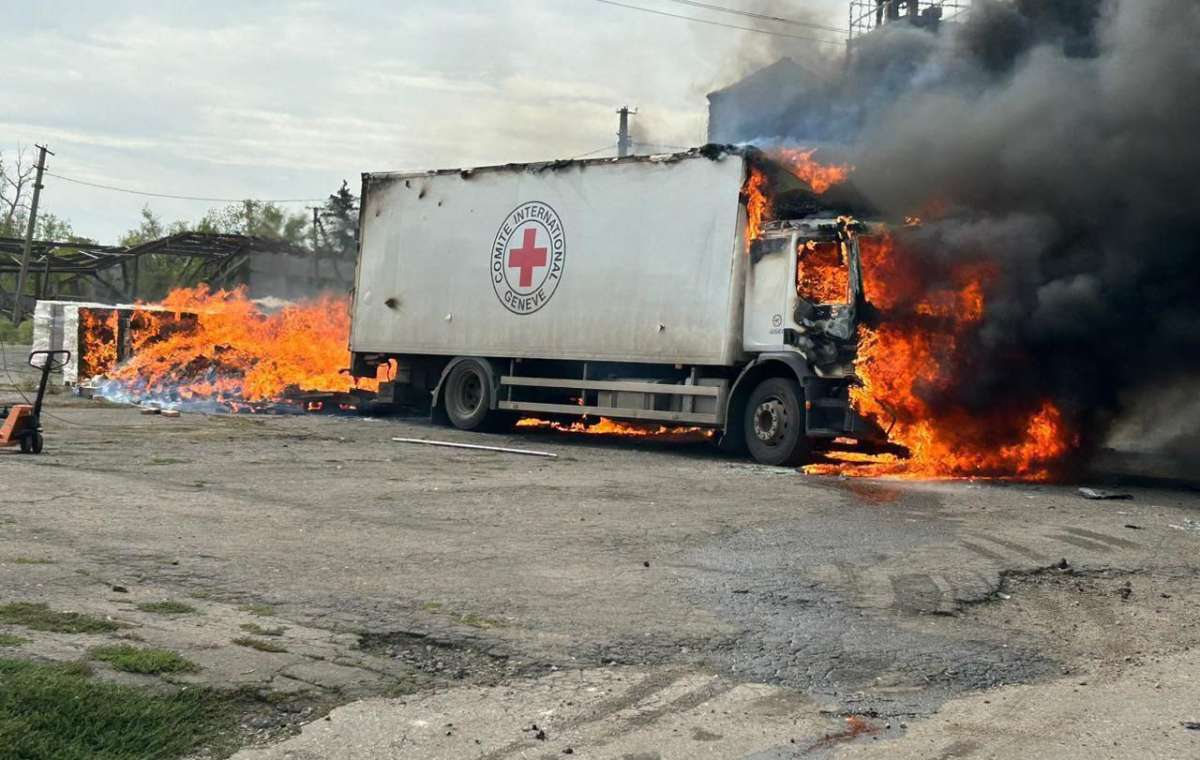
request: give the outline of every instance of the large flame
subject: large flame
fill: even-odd
[[[823,194],[833,186],[846,180],[853,168],[849,165],[823,164],[812,159],[818,149],[779,148],[768,152],[767,156],[774,162],[808,185],[817,194]],[[746,240],[748,245],[761,237],[764,223],[770,219],[772,210],[770,181],[766,173],[753,165],[743,187],[743,201],[747,210]]]
[[[348,340],[350,323],[348,299],[327,295],[269,313],[247,297],[244,289],[211,292],[205,285],[173,290],[160,304],[138,308],[129,322],[133,352],[128,361],[107,371],[108,386],[130,397],[186,402],[213,401],[235,410],[244,403],[278,401],[293,391],[347,392],[357,385],[347,372],[349,364]],[[378,383],[364,380],[360,387],[375,389]]]
[[[928,285],[911,260],[899,253],[892,237],[860,238],[863,259],[864,285],[868,301],[882,313],[877,327],[860,326],[856,372],[862,384],[851,389],[852,407],[887,430],[889,440],[909,450],[908,459],[886,456],[865,462],[858,458],[839,457],[835,463],[813,465],[805,470],[815,474],[854,474],[871,476],[942,477],[1008,477],[1029,480],[1046,480],[1074,445],[1061,413],[1049,399],[1016,409],[997,400],[995,409],[984,414],[947,402],[955,383],[970,382],[964,343],[981,325],[986,312],[986,291],[997,272],[988,264],[950,264],[941,285]]]

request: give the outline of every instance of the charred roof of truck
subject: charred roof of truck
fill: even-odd
[[[793,176],[785,165],[771,158],[769,153],[754,146],[713,143],[682,151],[620,157],[580,158],[419,171],[366,172],[362,174],[363,188],[384,186],[401,180],[411,187],[414,180],[457,175],[467,182],[478,175],[509,172],[535,174],[576,169],[582,171],[590,167],[626,164],[667,164],[700,159],[720,161],[732,156],[743,159],[749,167],[767,173],[780,189],[772,195],[773,212],[778,219],[799,220],[826,217],[851,216],[859,218],[873,218],[878,214],[850,180],[838,183],[820,194]]]
[[[458,174],[462,179],[470,179],[478,174],[503,172],[540,173],[548,171],[561,171],[574,168],[582,169],[592,166],[637,163],[667,164],[691,159],[704,158],[716,161],[732,155],[747,156],[762,153],[758,149],[748,146],[710,144],[682,151],[653,154],[642,154],[625,157],[575,158],[523,163],[513,163],[475,167],[415,171],[366,172],[362,175],[364,182],[388,182]]]

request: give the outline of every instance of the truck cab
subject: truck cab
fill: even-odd
[[[866,228],[848,218],[817,218],[771,222],[750,245],[743,322],[743,346],[752,359],[748,370],[764,365],[789,367],[796,381],[783,372],[781,381],[751,392],[739,406],[744,408],[740,431],[736,419],[727,420],[727,432],[733,427],[756,460],[776,464],[803,463],[814,440],[844,437],[877,437],[877,429],[854,413],[849,404],[849,389],[854,383],[858,317],[864,306],[861,257],[857,236]],[[738,381],[740,386],[757,378],[751,375]]]

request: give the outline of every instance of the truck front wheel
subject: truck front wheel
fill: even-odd
[[[799,465],[807,460],[810,450],[810,443],[805,433],[805,426],[801,387],[796,381],[783,378],[768,378],[755,388],[748,401],[745,411],[744,427],[747,446],[753,458],[760,463],[771,465]]]
[[[442,395],[447,416],[454,427],[464,430],[479,430],[487,425],[492,404],[492,390],[487,372],[478,360],[469,359],[460,362],[454,366],[446,380]]]

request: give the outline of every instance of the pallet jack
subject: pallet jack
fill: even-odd
[[[43,447],[43,440],[40,419],[44,397],[50,373],[54,370],[60,369],[70,360],[71,352],[65,350],[45,351],[31,351],[29,358],[29,365],[42,370],[36,396],[33,404],[15,404],[5,407],[0,407],[0,415],[4,418],[0,430],[0,447],[19,445],[21,452],[27,454],[41,454]],[[34,363],[34,358],[40,355],[46,358],[40,367]],[[62,360],[56,363],[54,358],[60,356]]]

